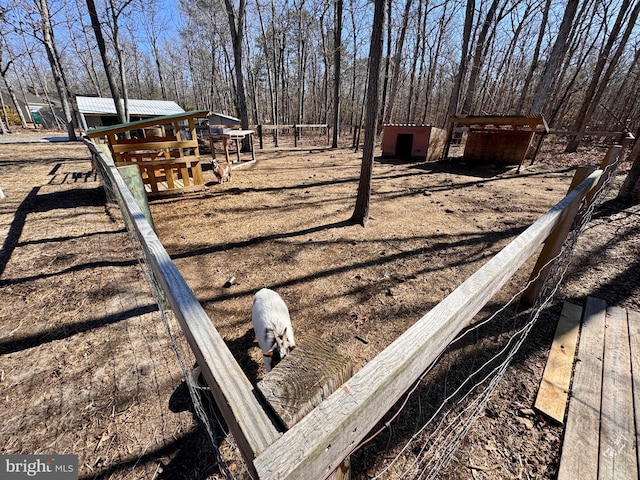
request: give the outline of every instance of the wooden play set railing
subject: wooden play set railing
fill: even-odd
[[[87,131],[87,137],[106,140],[117,167],[135,164],[139,167],[143,182],[150,190],[149,195],[197,190],[204,188],[204,183],[195,124],[195,118],[206,116],[207,111],[195,111],[148,119]],[[123,134],[141,130],[145,136],[141,138],[126,138]],[[184,135],[180,126],[181,121],[188,122],[188,135]],[[166,135],[166,128],[173,130],[173,135]]]
[[[599,169],[579,169],[567,196],[522,233],[332,394],[293,427],[283,433],[275,427],[266,408],[257,400],[256,389],[249,381],[147,222],[108,156],[90,142],[86,142],[106,182],[117,192],[123,215],[128,226],[140,241],[146,260],[180,324],[200,366],[216,402],[237,442],[252,476],[261,479],[326,479],[350,455],[378,422],[407,391],[519,268],[544,244],[542,252],[531,277],[537,280],[530,285],[524,295],[525,300],[533,301],[540,290],[550,262],[564,243],[580,207],[593,202],[596,192],[615,169],[622,146],[612,147]]]

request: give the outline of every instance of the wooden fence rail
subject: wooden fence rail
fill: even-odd
[[[583,199],[593,201],[593,190],[603,174],[602,169],[592,172],[564,198],[490,260],[298,423],[283,434],[277,431],[263,407],[256,399],[254,389],[232,356],[229,350],[155,235],[107,155],[91,143],[87,143],[104,174],[121,192],[123,202],[121,208],[130,210],[129,217],[153,272],[165,293],[219,406],[253,474],[260,479],[325,479],[348,457],[386,413],[409,389],[493,296],[553,233],[573,222],[573,217]]]
[[[324,479],[357,447],[360,442],[431,364],[491,298],[541,245],[557,225],[567,220],[566,213],[574,208],[591,189],[603,171],[598,169],[562,200],[502,250],[390,345],[367,364],[319,406],[256,458],[255,465],[260,479]]]
[[[280,436],[271,419],[257,400],[255,389],[233,357],[227,346],[155,234],[117,170],[107,149],[85,140],[91,152],[96,166],[100,171],[105,182],[109,182],[118,197],[123,216],[128,226],[137,237],[144,252],[145,261],[151,269],[183,331],[201,369],[204,378],[211,389],[214,398],[251,471],[255,454],[264,450]]]

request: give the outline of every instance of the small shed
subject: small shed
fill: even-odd
[[[463,156],[464,160],[480,163],[486,163],[504,166],[521,166],[536,134],[544,135],[549,132],[548,125],[542,115],[534,116],[454,116],[452,120],[454,124],[468,132]]]
[[[91,128],[97,128],[105,126],[113,126],[118,124],[115,103],[112,98],[100,97],[96,97],[76,96],[77,103],[81,122],[81,127],[86,131]],[[173,101],[153,100],[129,99],[128,104],[129,117],[132,122],[156,117],[184,113],[184,109]]]
[[[210,112],[208,116],[208,121],[210,132],[212,135],[224,133],[230,129],[240,129],[241,120],[238,118],[225,115],[220,113],[214,112]]]
[[[444,130],[426,125],[385,125],[381,144],[382,148],[382,155],[386,157],[394,157],[404,159],[420,159],[428,161],[439,158],[442,152],[442,148],[444,143]]]
[[[204,185],[195,121],[198,118],[207,117],[207,111],[192,111],[164,116],[89,130],[85,136],[94,139],[104,139],[108,145],[117,167],[134,164],[138,165],[148,195],[153,196],[170,193],[203,189]]]

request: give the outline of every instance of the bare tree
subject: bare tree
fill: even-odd
[[[451,117],[457,113],[459,99],[462,80],[465,74],[468,60],[469,45],[473,21],[475,6],[475,0],[467,0],[463,35],[462,42],[461,56],[457,73],[455,77],[447,111],[447,136],[443,151],[442,158],[446,159],[448,155],[449,147],[453,131],[453,124]]]
[[[8,78],[8,72],[14,61],[3,34],[0,34],[0,75],[13,104],[20,119],[22,128],[27,128],[26,120],[22,111],[19,107],[16,95],[12,85]],[[7,52],[9,57],[6,62],[3,57],[3,52]]]
[[[387,18],[388,20],[386,34],[386,50],[384,72],[384,76],[382,88],[382,96],[380,104],[380,118],[385,119],[385,110],[387,102],[387,95],[390,73],[391,62],[392,26],[393,0],[387,0]]]
[[[539,64],[539,58],[543,40],[544,38],[549,16],[551,5],[551,0],[545,0],[545,4],[542,8],[542,17],[531,63],[524,81],[516,107],[517,113],[522,113],[524,108],[525,102],[535,71]]]
[[[640,11],[640,2],[637,2],[627,22],[627,27],[618,43],[618,36],[624,23],[631,0],[623,0],[621,7],[604,49],[599,58],[582,103],[576,116],[576,121],[573,129],[578,132],[582,132],[590,121],[619,60],[634,27]],[[569,139],[565,153],[576,152],[583,135],[577,134]],[[618,45],[612,57],[610,53],[617,41]],[[608,61],[609,65],[603,76],[603,71]]]
[[[133,0],[125,0],[119,4],[116,0],[108,0],[107,6],[107,10],[111,20],[107,25],[111,34],[111,39],[116,54],[116,58],[118,62],[118,66],[120,85],[120,92],[122,97],[125,122],[129,122],[128,91],[128,85],[126,72],[124,50],[121,42],[120,33],[120,26],[121,18],[125,13],[126,9],[132,4]]]
[[[546,63],[544,72],[537,88],[529,114],[536,115],[541,114],[545,105],[550,87],[554,76],[565,52],[567,40],[571,29],[572,23],[576,13],[579,2],[579,0],[568,0],[560,27],[553,47],[548,60]]]
[[[379,108],[379,87],[380,65],[382,53],[385,0],[374,0],[374,13],[370,47],[369,56],[369,68],[365,128],[365,136],[359,184],[355,206],[351,221],[365,227],[369,216],[374,157],[374,153],[377,125],[377,119]]]
[[[239,0],[237,11],[231,0],[225,0],[225,5],[228,17],[230,31],[231,33],[236,81],[236,103],[239,117],[241,121],[241,125],[243,129],[248,129],[249,125],[247,104],[244,84],[243,63],[243,40],[246,10],[246,0]],[[244,143],[244,148],[247,148],[248,143]]]
[[[143,27],[147,36],[148,41],[150,45],[156,69],[157,80],[160,86],[161,96],[163,100],[168,100],[167,90],[161,61],[161,57],[158,45],[161,33],[167,30],[167,25],[163,22],[159,20],[158,4],[154,1],[150,2],[142,1],[140,7],[149,21],[143,23]]]
[[[402,17],[402,21],[399,36],[397,40],[396,45],[393,62],[394,68],[393,75],[391,79],[390,89],[388,103],[383,120],[383,123],[389,123],[392,117],[393,111],[395,105],[396,97],[398,92],[401,67],[402,54],[406,35],[408,21],[412,3],[412,0],[406,0]]]
[[[39,6],[39,10],[41,17],[41,26],[43,37],[43,41],[49,61],[57,91],[61,102],[69,140],[76,141],[77,139],[74,126],[68,91],[63,80],[62,66],[59,61],[56,51],[47,0],[40,0]]]
[[[338,141],[340,122],[340,93],[341,71],[342,33],[342,24],[343,0],[335,0],[334,9],[334,85],[333,116],[333,129],[332,148],[338,148]]]
[[[107,54],[105,41],[104,39],[100,22],[97,12],[94,0],[86,0],[88,11],[96,40],[111,93],[114,103],[119,123],[126,123],[127,121],[126,115],[122,103],[122,99],[114,77],[110,62]]]
[[[495,15],[499,5],[499,0],[492,0],[491,4],[484,20],[478,36],[473,57],[472,65],[470,69],[469,80],[466,96],[462,108],[462,112],[466,113],[470,113],[472,108],[477,83],[480,70],[483,64],[489,32],[494,20]]]

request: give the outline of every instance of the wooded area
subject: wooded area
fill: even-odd
[[[373,20],[373,4],[364,0],[336,1],[321,0],[265,1],[200,0],[193,2],[159,2],[148,0],[7,0],[0,8],[0,69],[3,90],[16,99],[35,91],[61,111],[58,116],[63,123],[73,118],[74,95],[107,96],[124,99],[123,122],[128,98],[173,99],[186,110],[207,109],[238,116],[243,123],[266,124],[335,123],[348,126],[362,124],[369,50]],[[387,123],[424,123],[444,127],[452,104],[456,114],[544,114],[552,129],[573,131],[637,129],[640,119],[637,103],[640,87],[640,54],[637,24],[639,1],[571,0],[567,1],[493,0],[489,2],[413,0],[385,2],[384,48],[382,52],[380,121]],[[577,134],[567,147],[574,151],[581,136]],[[111,82],[105,72],[114,73]],[[4,123],[12,122],[5,113]]]

